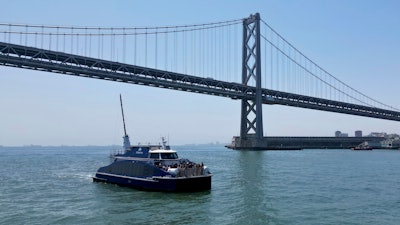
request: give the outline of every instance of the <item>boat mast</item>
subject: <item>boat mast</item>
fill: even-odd
[[[126,135],[127,137],[126,128],[124,116],[124,113],[123,108],[122,97],[120,93],[120,102],[122,115],[123,123],[125,137]]]
[[[130,148],[130,142],[128,134],[127,136],[125,121],[123,108],[122,99],[121,93],[120,95],[120,101],[122,116],[123,120],[124,132],[123,143],[123,147],[125,150],[129,150]]]

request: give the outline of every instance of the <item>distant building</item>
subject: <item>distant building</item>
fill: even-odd
[[[383,132],[373,132],[368,136],[377,137],[386,137],[387,135],[387,133]]]
[[[356,132],[355,130],[355,137],[362,137],[362,131],[361,130],[357,130]]]
[[[340,131],[336,131],[335,133],[335,137],[348,137],[348,134],[347,133],[343,133]]]

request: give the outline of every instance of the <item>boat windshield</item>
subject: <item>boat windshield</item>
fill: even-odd
[[[159,159],[159,154],[157,153],[151,153],[150,156],[150,158],[155,159]]]
[[[178,159],[178,157],[177,153],[173,152],[175,153],[161,153],[161,159]]]

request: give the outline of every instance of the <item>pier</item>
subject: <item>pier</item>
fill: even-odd
[[[364,142],[372,143],[379,143],[386,139],[383,137],[288,137],[278,136],[264,137],[261,139],[259,139],[255,136],[248,136],[244,138],[237,136],[233,136],[231,144],[225,147],[236,150],[290,150],[313,149],[350,149],[359,145]]]

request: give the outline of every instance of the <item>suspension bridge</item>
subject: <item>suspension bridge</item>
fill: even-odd
[[[279,34],[256,13],[246,18],[221,22],[190,25],[150,27],[81,27],[14,24],[0,24],[0,65],[105,80],[225,97],[241,101],[241,119],[240,136],[235,139],[237,148],[267,148],[263,133],[262,104],[275,104],[389,120],[400,121],[400,111],[392,106],[382,103],[351,87],[322,68],[295,47]]]

